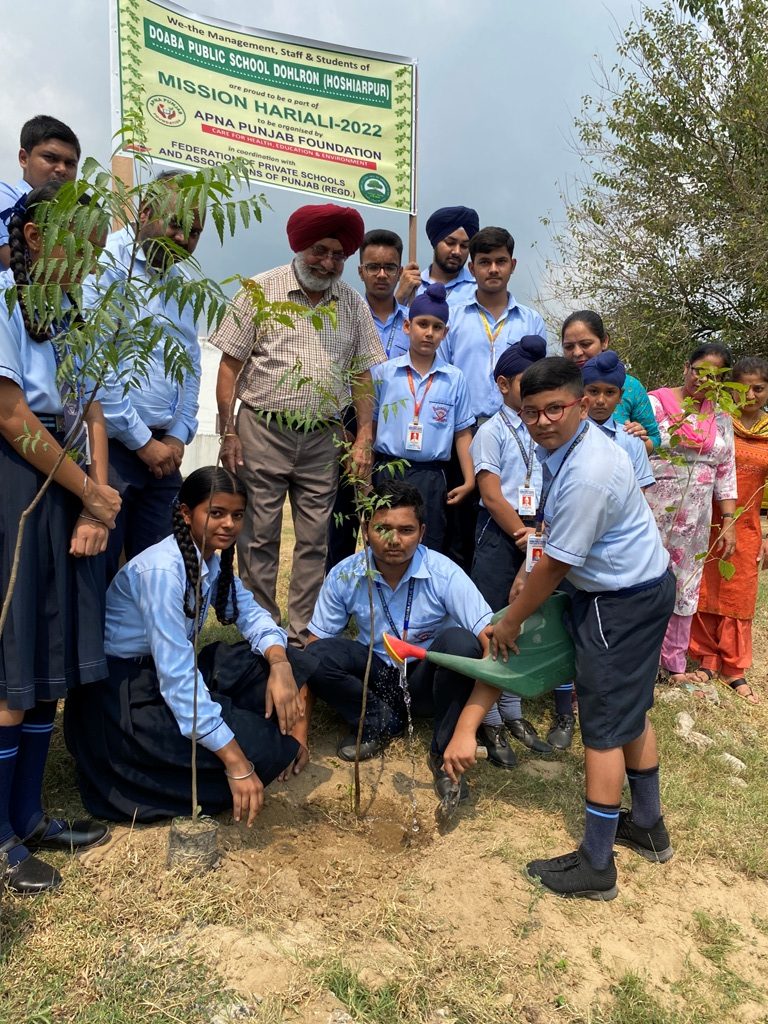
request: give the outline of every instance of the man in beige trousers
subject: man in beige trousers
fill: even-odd
[[[301,645],[308,635],[306,628],[322,583],[326,557],[328,524],[337,489],[339,465],[340,411],[353,401],[359,426],[350,453],[357,478],[370,474],[372,437],[372,385],[370,369],[385,358],[369,308],[361,296],[341,280],[345,259],[357,251],[364,235],[363,217],[351,208],[326,204],[305,206],[293,212],[287,223],[288,241],[295,255],[292,263],[253,277],[269,301],[288,302],[310,308],[325,304],[335,306],[335,326],[326,317],[319,332],[308,319],[295,318],[293,327],[275,323],[255,328],[251,303],[245,289],[236,296],[232,309],[211,341],[222,353],[216,384],[223,465],[244,480],[250,497],[238,546],[239,574],[256,599],[279,622],[280,612],[276,599],[283,507],[288,494],[296,537],[288,596],[288,642]],[[242,401],[236,417],[233,413],[236,399]]]

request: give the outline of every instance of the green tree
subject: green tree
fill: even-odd
[[[694,342],[721,339],[740,354],[768,352],[768,2],[761,0],[666,0],[657,8],[646,6],[618,42],[618,58],[595,97],[586,97],[575,125],[577,149],[585,171],[564,193],[566,221],[552,230],[559,257],[549,265],[553,291],[560,309],[592,307],[602,313],[616,345],[650,387],[669,382]]]

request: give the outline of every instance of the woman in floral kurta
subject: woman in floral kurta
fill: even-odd
[[[661,663],[673,683],[692,681],[685,671],[692,620],[697,608],[704,560],[696,557],[709,551],[712,502],[714,497],[723,520],[723,527],[714,543],[713,553],[727,560],[735,545],[734,521],[736,486],[733,426],[729,415],[715,411],[705,394],[706,365],[720,370],[730,366],[730,351],[718,344],[705,344],[695,349],[685,367],[683,387],[659,389],[649,394],[663,442],[658,453],[650,457],[657,483],[646,494],[671,562],[677,585],[676,603],[662,648]],[[693,410],[687,416],[683,404],[687,399]]]
[[[760,569],[768,568],[768,540],[762,536],[760,508],[768,473],[768,417],[763,409],[768,401],[768,359],[753,357],[742,359],[733,369],[733,379],[746,387],[743,407],[734,419],[736,463],[738,490],[737,502],[741,512],[736,520],[736,549],[732,559],[735,569],[732,578],[727,579],[719,573],[716,559],[710,557],[705,564],[697,612],[693,620],[689,654],[700,666],[696,674],[702,682],[716,674],[740,696],[752,704],[759,700],[744,675],[752,667],[752,620],[755,614]],[[714,515],[713,538],[720,525],[719,516]]]

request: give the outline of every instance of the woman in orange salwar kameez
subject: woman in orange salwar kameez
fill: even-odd
[[[762,536],[760,510],[768,472],[768,417],[763,409],[768,401],[768,361],[761,358],[745,358],[736,364],[732,372],[735,381],[746,386],[743,408],[734,420],[735,452],[738,490],[737,507],[744,510],[736,520],[736,548],[730,560],[735,565],[735,572],[729,581],[719,573],[717,558],[709,558],[705,565],[698,607],[692,626],[689,654],[701,666],[690,676],[702,682],[717,675],[740,696],[755,704],[758,700],[744,675],[752,665],[752,621],[756,606],[759,570],[768,568],[768,540]],[[721,525],[715,513],[712,538],[719,536]]]

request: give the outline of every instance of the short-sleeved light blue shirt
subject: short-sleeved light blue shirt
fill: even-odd
[[[638,484],[642,488],[654,485],[656,481],[648,456],[645,444],[638,437],[630,435],[611,417],[602,424],[597,424],[603,432],[619,445],[630,457]]]
[[[476,635],[490,622],[492,615],[490,607],[467,575],[452,561],[442,554],[419,545],[407,570],[394,590],[385,583],[376,569],[372,567],[373,579],[379,581],[391,616],[401,635],[405,613],[410,579],[415,580],[407,640],[428,648],[440,632],[451,625],[460,625]],[[368,583],[366,572],[366,557],[364,551],[347,558],[334,567],[324,581],[308,627],[309,632],[320,639],[340,635],[353,615],[358,629],[357,641],[367,647],[371,637]],[[374,652],[385,661],[392,663],[383,646],[382,634],[392,631],[378,591],[374,585]]]
[[[518,508],[518,489],[527,483],[534,488],[538,502],[541,494],[542,478],[542,467],[535,454],[535,446],[528,429],[514,409],[506,406],[479,427],[470,448],[476,475],[484,470],[500,477],[502,495],[516,512]]]
[[[474,425],[467,386],[461,371],[436,356],[432,367],[423,378],[412,366],[410,354],[406,354],[372,368],[375,399],[374,416],[376,423],[375,448],[377,452],[399,458],[405,458],[414,463],[449,459],[455,432]],[[422,451],[406,450],[407,428],[414,418],[415,402],[408,383],[408,368],[411,369],[416,400],[422,403],[418,418],[423,427]]]
[[[22,179],[15,186],[4,182],[0,182],[0,213],[4,212],[8,209],[13,207],[21,196],[30,192],[32,189],[28,182]],[[8,225],[0,219],[0,246],[7,245],[9,241]]]
[[[444,285],[448,304],[452,311],[454,306],[458,306],[471,299],[476,289],[476,280],[465,264],[453,280],[446,282],[439,282]],[[430,276],[429,269],[422,271],[421,278],[421,283],[417,289],[416,295],[422,294],[431,283],[436,283],[434,278]]]
[[[650,508],[639,487],[629,456],[603,432],[585,421],[576,433],[587,431],[582,441],[570,450],[574,437],[553,452],[537,446],[537,454],[543,465],[545,552],[553,558],[572,566],[566,577],[577,589],[592,592],[613,591],[634,586],[660,578],[667,568],[669,560]]]
[[[61,414],[63,409],[59,387],[56,381],[57,366],[52,341],[37,342],[30,338],[25,328],[21,309],[18,303],[9,317],[4,293],[15,286],[12,271],[5,271],[0,274],[0,376],[11,380],[22,389],[28,406],[34,413]]]
[[[133,659],[151,654],[156,668],[161,695],[173,714],[184,737],[192,737],[194,686],[194,621],[183,613],[186,573],[183,558],[175,538],[172,534],[135,557],[120,570],[108,588],[106,606],[105,651],[109,656]],[[263,653],[273,645],[286,646],[286,634],[260,606],[235,574],[234,583],[238,605],[237,626],[253,651]],[[222,718],[220,705],[212,699],[202,677],[198,672],[197,717],[197,739],[206,748],[214,752],[230,741],[234,735]],[[215,599],[221,570],[219,556],[215,554],[201,564],[202,622]]]
[[[495,364],[502,353],[526,335],[539,335],[546,338],[546,329],[542,318],[535,310],[519,304],[511,294],[505,309],[497,319],[481,306],[474,297],[464,304],[451,309],[449,331],[439,350],[445,360],[462,369],[470,392],[473,414],[477,417],[491,417],[502,407],[503,401],[493,376]],[[491,345],[480,313],[485,315],[492,335],[502,325],[495,342]]]
[[[386,321],[382,322],[371,309],[372,319],[379,334],[382,346],[388,359],[397,357],[409,351],[409,336],[405,333],[403,325],[408,316],[408,308],[395,302],[393,311]]]
[[[152,437],[151,428],[158,428],[188,445],[196,435],[201,371],[201,358],[195,318],[190,304],[180,312],[175,298],[166,299],[161,295],[150,293],[139,312],[141,319],[152,316],[163,328],[164,334],[150,355],[147,377],[124,393],[124,382],[114,372],[106,377],[100,395],[109,437],[115,438],[132,451],[144,446]],[[84,300],[87,305],[97,302],[99,291],[126,278],[131,262],[133,236],[129,229],[125,228],[109,235],[98,280],[87,282],[84,288]],[[183,345],[192,365],[192,370],[185,373],[181,384],[166,375],[164,365],[164,349],[167,337],[173,337]],[[148,265],[143,249],[138,245],[133,260],[133,275],[138,285],[157,273]],[[167,276],[185,276],[183,265],[175,264],[163,272]]]

